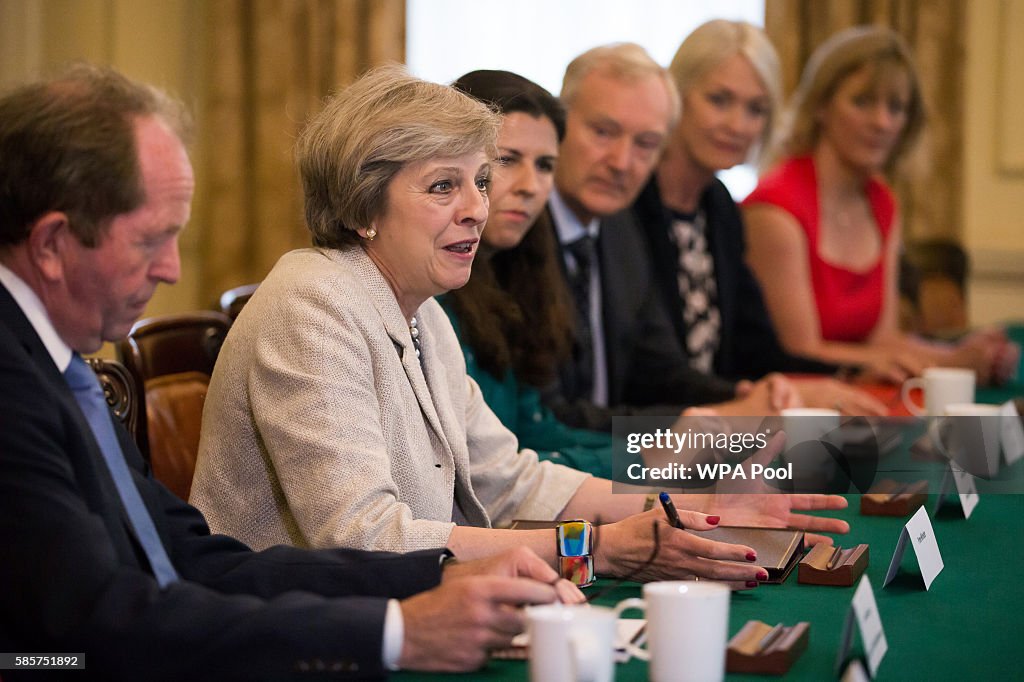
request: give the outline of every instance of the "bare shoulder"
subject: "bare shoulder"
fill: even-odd
[[[748,247],[753,254],[765,250],[770,250],[774,253],[802,251],[806,248],[806,237],[796,217],[785,209],[775,205],[759,203],[743,207],[743,214],[746,227],[746,236]]]

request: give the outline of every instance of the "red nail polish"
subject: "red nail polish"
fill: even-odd
[[[756,553],[754,552],[748,552],[746,556],[747,560],[752,562],[756,560],[757,558]]]
[[[760,584],[756,581],[747,581],[746,583],[746,587],[751,588],[755,588]]]
[[[720,521],[720,516],[715,515],[717,516],[710,516],[706,517],[706,520],[708,524],[713,525],[717,525]]]
[[[768,572],[762,571],[757,574],[757,579],[761,581],[766,581],[769,577],[767,573]]]

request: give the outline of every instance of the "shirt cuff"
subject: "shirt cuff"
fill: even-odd
[[[399,663],[404,637],[404,621],[399,601],[395,599],[389,599],[387,604],[382,641],[382,663],[387,670],[394,671],[399,670]]]

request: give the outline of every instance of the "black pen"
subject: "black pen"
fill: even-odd
[[[672,526],[681,530],[684,530],[685,528],[679,517],[678,513],[669,494],[665,492],[660,492],[659,499],[661,504],[669,521]]]

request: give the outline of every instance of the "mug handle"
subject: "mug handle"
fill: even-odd
[[[923,378],[919,377],[913,377],[904,382],[901,389],[901,398],[904,405],[911,414],[921,417],[926,415],[926,407],[917,405],[910,397],[911,390],[918,389],[925,390],[925,386]]]
[[[631,609],[637,609],[646,613],[646,602],[640,598],[629,598],[620,602],[613,608],[617,618],[620,617],[622,612]],[[632,656],[640,660],[646,661],[650,661],[650,653],[645,649],[641,648],[632,642],[626,641],[622,643],[623,648]]]

